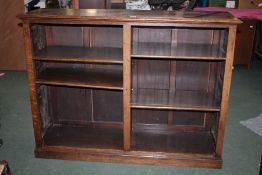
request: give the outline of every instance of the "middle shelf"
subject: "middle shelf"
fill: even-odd
[[[123,80],[122,65],[106,65],[84,64],[71,63],[71,64],[66,63],[44,62],[37,61],[35,65],[39,67],[36,76],[36,84],[56,85],[71,86],[76,87],[97,88],[102,89],[123,90]]]
[[[195,91],[177,90],[174,92],[170,92],[169,90],[153,89],[137,89],[139,90],[134,90],[132,94],[132,101],[131,106],[132,108],[151,109],[157,109],[180,110],[190,110],[199,111],[197,110],[206,111],[220,111],[220,106],[219,102],[215,97],[215,95],[211,92],[199,91]]]

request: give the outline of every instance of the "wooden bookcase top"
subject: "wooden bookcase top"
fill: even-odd
[[[169,23],[188,23],[193,24],[191,23],[212,24],[238,24],[242,22],[230,14],[225,12],[206,12],[184,11],[139,11],[135,10],[133,11],[129,10],[115,9],[81,9],[77,10],[73,9],[40,9],[18,16],[23,20],[52,20],[56,19],[73,20],[90,20],[101,21],[118,22],[122,23],[123,22],[131,22],[146,23],[150,22],[150,23],[154,22]]]

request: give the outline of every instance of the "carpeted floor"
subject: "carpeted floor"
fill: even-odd
[[[4,144],[0,149],[0,159],[5,159],[9,162],[13,175],[121,175],[199,175],[205,175],[209,174],[216,175],[258,175],[260,158],[262,151],[262,137],[259,136],[240,124],[239,122],[259,115],[262,111],[262,62],[256,62],[250,71],[243,67],[235,67],[233,77],[230,101],[230,108],[225,136],[224,153],[223,152],[224,165],[223,169],[207,169],[183,167],[157,166],[151,166],[124,164],[98,163],[75,161],[49,160],[34,158],[33,149],[34,151],[34,143],[31,117],[28,93],[27,78],[25,72],[5,71],[6,75],[0,78],[0,121],[1,125],[0,132],[0,138],[3,138]]]

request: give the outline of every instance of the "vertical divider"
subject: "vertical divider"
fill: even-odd
[[[226,122],[228,107],[229,98],[231,81],[232,73],[232,67],[234,55],[235,42],[236,34],[236,26],[231,26],[230,28],[229,26],[229,31],[227,47],[227,52],[225,70],[223,84],[222,100],[221,104],[221,108],[219,121],[218,134],[217,138],[216,155],[221,158],[222,152],[224,139],[224,135]]]
[[[123,105],[124,111],[123,109],[124,120],[123,118],[124,123],[123,127],[124,137],[124,150],[128,150],[130,149],[131,139],[131,110],[130,106],[131,100],[131,54],[131,25],[127,24],[126,23],[123,27]]]

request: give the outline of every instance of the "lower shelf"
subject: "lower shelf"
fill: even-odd
[[[133,131],[132,146],[130,151],[123,151],[123,140],[122,129],[118,128],[96,128],[88,126],[58,126],[58,125],[49,128],[43,138],[44,142],[43,146],[35,148],[35,156],[41,158],[46,158],[70,160],[77,160],[101,162],[129,163],[136,164],[162,165],[181,166],[205,167],[212,168],[222,168],[222,161],[221,157],[217,157],[213,154],[214,150],[212,146],[212,136],[207,132],[199,132],[195,133],[187,132],[181,132],[177,131],[170,133],[150,133],[143,131]]]
[[[100,128],[84,127],[65,126],[53,126],[48,129],[43,139],[44,141],[44,145],[47,146],[66,146],[71,147],[94,148],[99,148],[118,149],[122,149],[123,141],[123,133],[122,129],[116,128]]]
[[[213,156],[214,152],[214,144],[212,136],[209,131],[191,132],[178,131],[168,132],[162,132],[142,131],[133,131],[132,136],[132,144],[131,149],[138,151],[162,152],[173,153],[191,154],[208,155]]]

